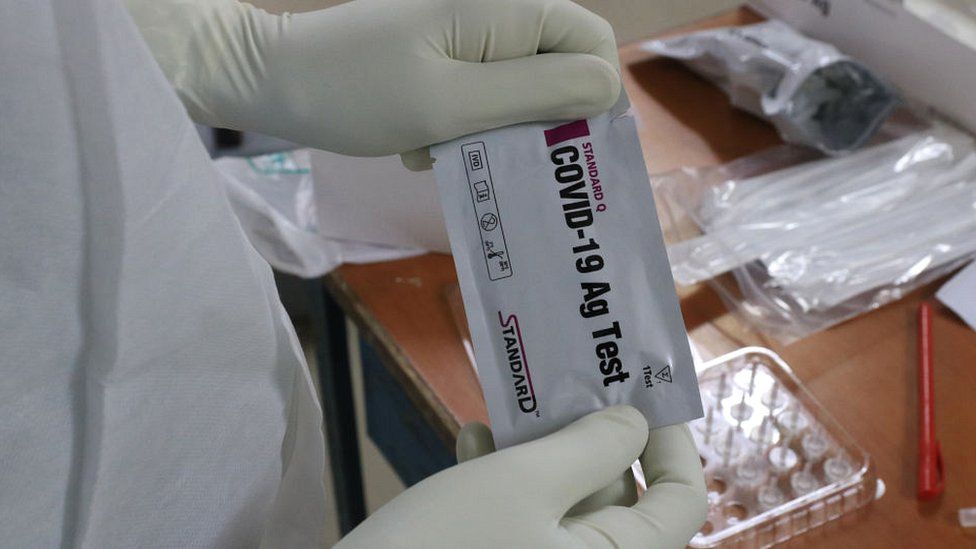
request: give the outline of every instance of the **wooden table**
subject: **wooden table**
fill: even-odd
[[[871,455],[888,493],[853,519],[839,521],[801,536],[795,543],[817,547],[846,546],[875,547],[945,547],[976,546],[976,537],[969,537],[957,526],[956,511],[976,504],[976,334],[946,310],[937,307],[934,321],[938,436],[941,441],[948,484],[942,500],[922,505],[914,498],[917,437],[915,315],[919,300],[932,296],[935,286],[927,287],[898,302],[786,347],[758,336],[727,311],[716,294],[704,286],[680,291],[682,312],[690,334],[707,358],[750,344],[771,347],[787,361],[810,390]],[[379,356],[388,371],[436,434],[448,445],[464,422],[487,419],[485,404],[443,293],[457,281],[450,256],[431,254],[411,259],[370,265],[345,265],[326,279],[328,289]],[[672,61],[656,59],[633,45],[621,48],[625,84],[639,119],[639,132],[650,174],[687,166],[706,166],[724,162],[781,142],[768,124],[734,109],[720,91]],[[758,17],[744,9],[696,24],[694,29],[758,21]]]

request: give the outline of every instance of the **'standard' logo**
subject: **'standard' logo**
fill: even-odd
[[[531,413],[537,410],[537,402],[527,361],[517,316],[513,314],[506,317],[499,311],[498,315],[505,348],[505,354],[511,373],[515,394],[519,409],[524,413]]]

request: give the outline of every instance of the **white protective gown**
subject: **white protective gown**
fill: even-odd
[[[321,416],[297,341],[276,293],[270,268],[247,242],[222,190],[219,177],[184,110],[117,0],[0,0],[0,425],[0,546],[22,548],[47,547],[322,547],[324,508]]]

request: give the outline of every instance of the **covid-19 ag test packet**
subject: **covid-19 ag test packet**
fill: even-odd
[[[497,446],[504,447],[543,436],[588,413],[615,404],[630,404],[643,412],[652,428],[692,420],[703,415],[693,363],[634,122],[624,97],[612,111],[589,119],[560,123],[529,123],[483,132],[431,147],[435,172],[475,353],[476,362]]]

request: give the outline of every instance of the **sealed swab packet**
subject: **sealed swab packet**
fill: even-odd
[[[652,428],[687,421],[703,416],[693,363],[634,122],[624,96],[609,113],[567,123],[529,123],[483,132],[431,147],[435,171],[479,373],[497,446],[504,447],[543,436],[591,412],[615,404],[630,404],[643,412]]]
[[[768,117],[786,141],[814,147],[828,154],[839,154],[858,148],[870,138],[899,102],[898,94],[888,83],[860,63],[844,55],[832,45],[806,37],[782,21],[771,20],[750,25],[710,29],[643,43],[644,50],[683,61],[693,70],[720,86],[736,106],[757,115]]]

